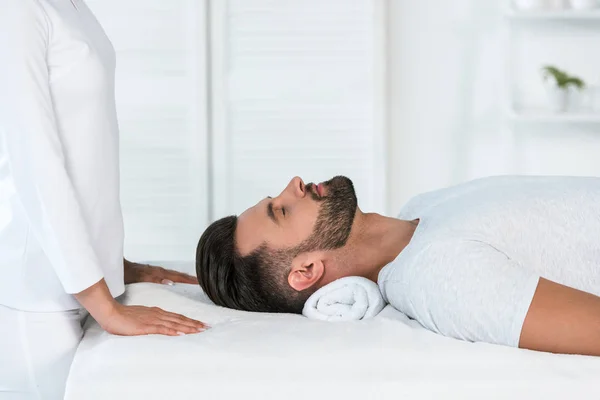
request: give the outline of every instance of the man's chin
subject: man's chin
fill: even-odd
[[[325,186],[335,188],[352,188],[352,191],[354,191],[354,186],[352,180],[346,176],[338,175],[325,182],[324,183]]]
[[[323,185],[326,189],[326,193],[325,198],[330,197],[332,201],[337,202],[339,206],[347,207],[355,212],[357,207],[357,198],[353,182],[349,178],[340,175],[333,178],[328,181],[323,183]],[[339,204],[342,203],[346,204]]]

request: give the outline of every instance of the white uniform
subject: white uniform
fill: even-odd
[[[16,387],[0,378],[0,397],[3,390],[35,392],[45,379],[44,374],[58,357],[73,357],[66,354],[46,353],[55,360],[43,359],[32,353],[52,330],[61,331],[74,329],[72,311],[81,307],[71,293],[79,293],[104,277],[113,296],[118,296],[124,291],[123,274],[123,226],[119,198],[118,128],[116,116],[114,90],[115,55],[111,43],[86,5],[80,0],[7,0],[0,0],[0,275],[1,335],[15,335],[23,340],[30,340],[27,352],[13,360],[10,373],[30,377]],[[16,341],[2,336],[0,340],[0,354],[5,354]],[[70,353],[78,341],[81,331],[73,333]],[[52,318],[33,313],[58,313],[64,316]],[[13,328],[6,329],[7,320]]]
[[[393,306],[432,331],[463,340],[518,346],[522,326],[540,277],[600,296],[600,177],[545,177],[505,176],[481,179],[414,197],[402,210],[399,218],[410,220],[420,218],[420,222],[409,244],[392,263],[383,268],[377,281],[385,299]]]

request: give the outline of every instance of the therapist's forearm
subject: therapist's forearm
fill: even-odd
[[[130,283],[131,283],[130,280],[131,280],[130,276],[132,269],[132,263],[126,259],[124,258],[123,257],[124,275],[124,280],[125,284]]]
[[[118,304],[112,296],[104,279],[102,279],[88,288],[74,295],[79,302],[94,318],[100,325],[114,312]]]
[[[123,259],[124,271],[124,283],[129,284],[143,281],[138,275],[138,270],[140,266],[139,264],[131,262],[125,258]]]

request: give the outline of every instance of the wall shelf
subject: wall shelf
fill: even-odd
[[[586,10],[578,10],[566,9],[564,10],[557,10],[523,11],[510,10],[504,15],[508,18],[514,20],[575,20],[579,21],[583,20],[594,21],[600,21],[600,9]]]
[[[538,123],[600,123],[600,112],[590,111],[577,111],[555,112],[543,109],[527,108],[528,109],[511,110],[508,115],[513,122]]]
[[[508,23],[507,74],[508,85],[506,90],[507,112],[507,118],[511,123],[544,124],[600,124],[600,110],[585,110],[558,112],[554,112],[546,108],[524,104],[518,107],[514,106],[519,99],[515,99],[512,87],[515,83],[513,79],[512,49],[514,40],[512,32],[518,26]],[[533,25],[539,23],[565,22],[572,24],[579,24],[583,27],[600,27],[600,8],[584,10],[578,10],[567,8],[563,9],[531,10],[519,10],[507,4],[505,18],[510,21]],[[560,65],[559,60],[555,60]]]

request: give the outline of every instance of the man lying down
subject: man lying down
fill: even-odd
[[[213,302],[222,306],[248,311],[300,313],[309,296],[324,285],[345,276],[362,276],[377,283],[386,301],[430,330],[446,336],[469,341],[478,341],[550,352],[600,355],[600,181],[599,177],[541,177],[509,176],[485,178],[416,196],[402,210],[398,219],[360,211],[351,179],[338,176],[326,182],[305,184],[299,177],[293,179],[279,196],[265,198],[239,216],[229,216],[214,222],[201,236],[197,250],[196,268],[200,285]]]

